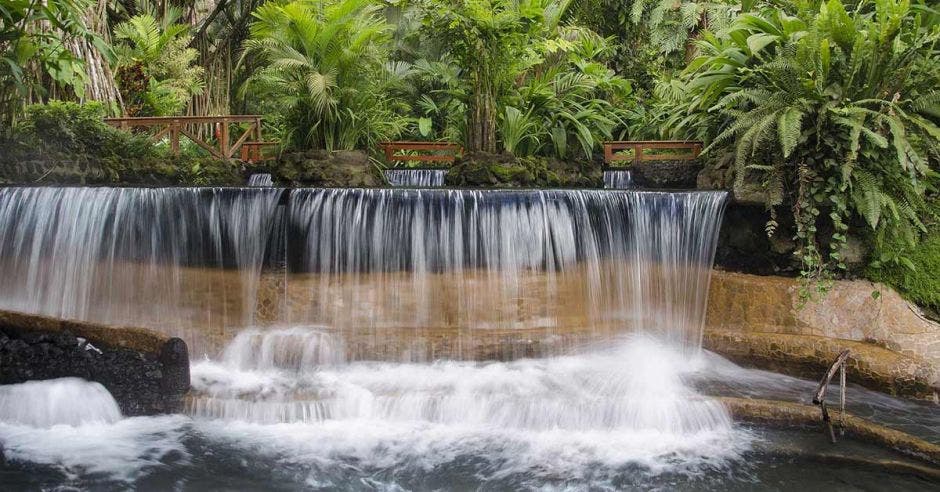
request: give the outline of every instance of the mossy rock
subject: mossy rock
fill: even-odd
[[[356,150],[336,151],[331,152],[319,150],[286,154],[275,161],[258,168],[254,172],[270,172],[276,182],[293,186],[333,187],[380,187],[387,183],[366,152]]]
[[[447,174],[446,184],[450,186],[468,187],[549,188],[571,187],[569,188],[598,187],[601,182],[601,167],[591,162],[577,161],[564,161],[556,159],[534,156],[518,158],[509,154],[470,153],[457,160]]]

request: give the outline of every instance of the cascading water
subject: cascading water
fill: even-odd
[[[604,189],[630,189],[634,188],[632,171],[628,170],[604,170],[603,175]]]
[[[251,187],[269,187],[273,186],[273,179],[271,174],[265,173],[256,173],[249,176],[247,185]]]
[[[388,169],[384,171],[385,178],[391,186],[400,187],[443,187],[447,173],[447,169]]]
[[[10,385],[0,385],[0,422],[7,424],[23,425],[43,428],[58,425],[71,425],[114,423],[122,417],[118,405],[111,395],[101,384],[90,382],[75,378],[63,378],[54,380],[34,381]]]
[[[259,279],[281,189],[170,188],[166,189],[108,188],[1,188],[0,193],[0,279],[0,308],[121,325],[150,326],[186,339],[198,355],[206,326],[246,326],[253,322]]]
[[[693,391],[685,381],[699,370],[701,336],[712,259],[726,195],[718,192],[501,191],[353,189],[295,189],[283,201],[283,189],[167,189],[18,188],[0,190],[0,275],[11,280],[0,286],[1,307],[116,323],[146,324],[186,338],[198,353],[219,354],[194,363],[188,410],[204,438],[285,463],[317,463],[317,486],[324,486],[321,477],[343,477],[347,470],[399,470],[412,475],[443,468],[509,487],[533,487],[563,479],[607,484],[636,465],[652,473],[720,466],[748,448],[748,433],[734,427],[722,405]],[[604,347],[564,352],[575,345],[556,342],[572,335],[577,345],[602,343]],[[27,451],[26,440],[0,436]]]
[[[403,329],[406,337],[449,329],[459,344],[449,351],[463,358],[478,358],[479,341],[488,336],[507,336],[523,330],[542,330],[546,336],[577,332],[649,332],[693,352],[699,346],[712,264],[725,194],[720,192],[661,193],[657,192],[405,190],[315,189],[292,192],[289,212],[291,239],[287,252],[292,275],[287,283],[288,321],[317,324],[387,339]]]

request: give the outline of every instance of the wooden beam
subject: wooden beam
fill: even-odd
[[[231,147],[226,158],[230,158],[239,147],[251,136],[254,131],[254,122],[249,127],[236,141]]]
[[[187,137],[192,141],[201,147],[209,152],[213,156],[218,158],[222,158],[222,157],[219,151],[190,132],[184,128],[180,127],[180,132]]]

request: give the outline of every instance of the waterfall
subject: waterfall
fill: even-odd
[[[148,326],[185,339],[194,354],[216,354],[244,327],[255,325],[318,325],[346,333],[351,359],[509,358],[545,354],[584,342],[627,331],[648,333],[693,352],[699,347],[711,266],[725,198],[724,192],[650,192],[391,189],[294,189],[284,203],[285,190],[270,188],[2,188],[0,200],[0,308],[113,324]]]
[[[701,340],[711,267],[726,194],[721,192],[655,192],[586,190],[311,189],[238,188],[234,189],[6,188],[0,196],[0,308],[131,325],[145,325],[185,338],[198,356],[191,365],[191,389],[185,405],[192,429],[215,446],[209,450],[240,449],[234,458],[252,460],[244,449],[272,449],[279,473],[292,475],[296,469],[281,464],[300,459],[304,470],[382,470],[464,469],[499,488],[526,488],[526,483],[558,485],[557,477],[601,483],[639,469],[657,474],[718,468],[747,451],[750,434],[734,426],[722,403],[697,393],[687,382],[702,367]],[[73,456],[115,456],[135,447],[128,436],[161,442],[144,419],[120,419],[106,390],[83,383],[63,393],[52,383],[32,383],[0,392],[0,438],[7,456],[40,462],[71,462]],[[64,426],[28,433],[21,427],[99,421],[114,424],[77,426],[67,454],[49,452]],[[56,410],[32,417],[20,403]],[[177,457],[179,447],[158,444]]]
[[[384,171],[385,177],[391,186],[400,187],[443,187],[447,171],[444,169],[388,169]]]
[[[271,174],[265,173],[256,173],[249,176],[247,185],[251,187],[269,187],[273,186],[273,179]]]
[[[604,189],[630,189],[634,188],[632,171],[628,170],[605,170],[603,173]]]
[[[0,308],[114,324],[152,326],[187,339],[192,348],[206,325],[249,325],[253,322],[255,298],[275,211],[282,189],[171,188],[161,189],[119,188],[1,188],[0,193],[0,279]]]
[[[405,337],[414,337],[416,329],[455,331],[460,343],[457,352],[490,333],[540,329],[548,335],[571,331],[635,331],[653,333],[675,344],[696,350],[701,338],[710,273],[725,196],[722,192],[665,193],[661,192],[405,190],[305,189],[293,191],[289,210],[291,238],[287,253],[292,274],[287,286],[291,321],[364,331],[368,337],[403,329]]]
[[[37,381],[8,385],[0,385],[0,423],[23,425],[35,427],[50,427],[56,425],[69,425],[73,426],[92,423],[113,423],[121,419],[121,413],[117,404],[111,395],[101,384],[82,380],[77,378],[64,378],[52,380]]]

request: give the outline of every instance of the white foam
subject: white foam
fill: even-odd
[[[492,475],[520,473],[576,476],[601,469],[612,472],[628,464],[638,465],[654,473],[720,465],[739,456],[749,445],[750,435],[734,426],[726,410],[718,402],[695,393],[683,380],[703,367],[702,358],[690,358],[647,337],[632,337],[603,352],[554,358],[485,363],[442,361],[428,364],[359,362],[320,367],[316,372],[297,373],[288,370],[234,371],[223,363],[203,362],[193,366],[193,388],[196,395],[189,411],[206,419],[199,424],[213,437],[297,463],[351,460],[368,467],[414,467],[429,469],[460,456],[480,457],[492,463]]]
[[[49,427],[57,425],[67,425],[72,426],[93,423],[113,423],[121,419],[121,412],[116,402],[108,391],[99,383],[86,381],[78,378],[62,378],[53,380],[33,381],[17,384],[0,386],[0,422],[38,427]]]
[[[189,420],[186,416],[177,416],[127,418],[113,423],[88,423],[77,426],[57,425],[46,429],[0,422],[0,439],[5,459],[10,462],[25,462],[51,466],[71,477],[101,474],[113,480],[132,482],[154,468],[166,466],[172,462],[187,462],[190,456],[182,442]]]

